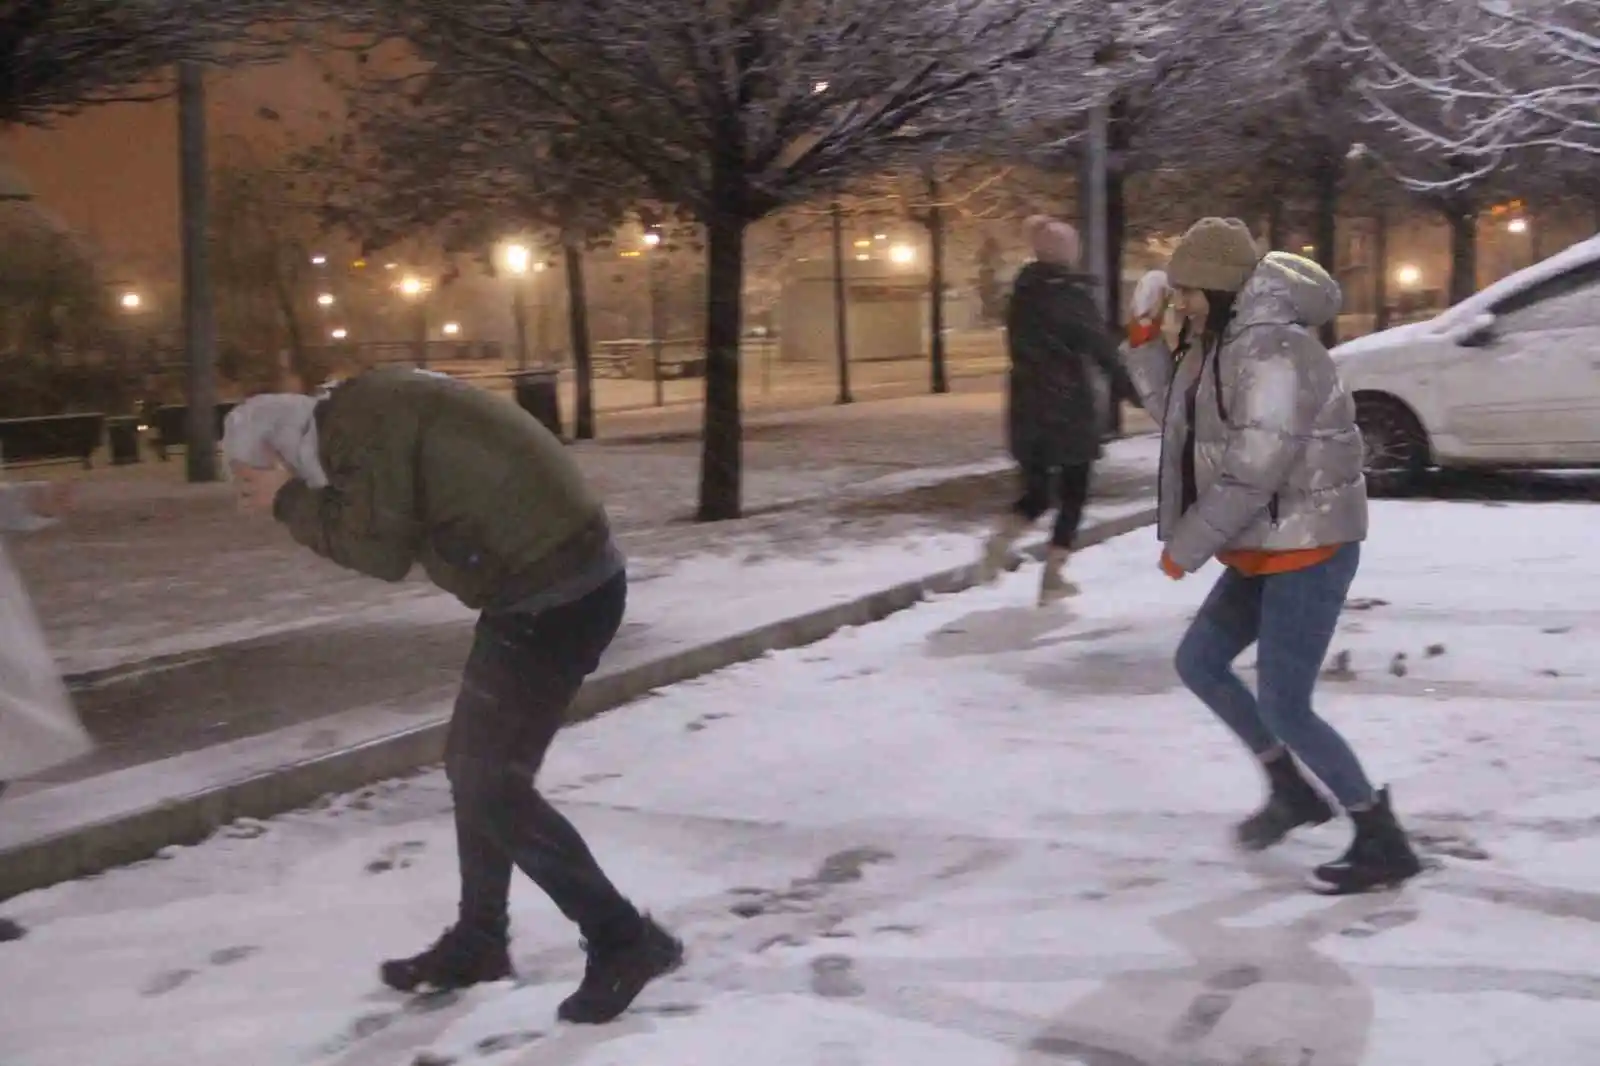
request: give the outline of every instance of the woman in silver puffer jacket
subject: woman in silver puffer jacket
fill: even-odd
[[[1226,568],[1177,649],[1176,667],[1184,683],[1244,742],[1264,767],[1271,791],[1265,805],[1236,828],[1239,845],[1252,851],[1271,847],[1299,826],[1327,823],[1335,811],[1297,766],[1302,762],[1352,817],[1356,838],[1344,857],[1316,868],[1312,887],[1328,894],[1348,894],[1397,884],[1419,873],[1420,864],[1392,811],[1387,789],[1375,789],[1345,739],[1312,709],[1313,691],[1359,563],[1369,520],[1361,443],[1352,400],[1314,330],[1336,316],[1342,297],[1337,283],[1313,261],[1280,252],[1261,256],[1245,225],[1236,219],[1203,219],[1184,235],[1167,269],[1140,282],[1141,303],[1123,356],[1146,409],[1162,427],[1158,495],[1162,569],[1178,580],[1216,558]],[[1231,667],[1249,645],[1258,644],[1258,689],[1253,694]],[[1169,303],[1184,321],[1175,351],[1159,329]]]

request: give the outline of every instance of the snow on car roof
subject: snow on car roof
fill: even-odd
[[[1494,283],[1434,318],[1427,326],[1431,333],[1444,332],[1459,323],[1479,314],[1508,297],[1582,265],[1600,260],[1600,235],[1577,243],[1559,253],[1512,274]]]

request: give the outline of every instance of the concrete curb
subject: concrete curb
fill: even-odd
[[[264,818],[307,806],[320,797],[354,790],[383,779],[410,774],[441,761],[447,721],[439,719],[179,796],[22,841],[0,853],[0,899],[148,858],[167,846],[198,843],[228,823],[243,818]],[[917,604],[929,596],[963,591],[978,584],[976,565],[967,565],[896,585],[850,600],[668,654],[594,679],[581,691],[568,719],[581,722],[643,697],[654,690],[761,657],[770,652],[816,643],[847,627],[870,624]],[[1151,525],[1156,519],[1152,508],[1091,525],[1083,531],[1079,546],[1088,547]],[[1042,542],[1023,551],[1033,559],[1043,557]]]

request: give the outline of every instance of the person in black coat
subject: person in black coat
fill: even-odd
[[[993,581],[1008,564],[1016,541],[1054,504],[1058,509],[1040,588],[1041,606],[1075,594],[1079,590],[1064,574],[1088,497],[1093,464],[1102,454],[1102,431],[1112,398],[1132,389],[1095,297],[1092,279],[1076,271],[1080,258],[1079,234],[1069,224],[1044,216],[1032,216],[1024,225],[1036,259],[1022,268],[1014,282],[1007,322],[1010,361],[1008,424],[1010,450],[1019,465],[1023,492],[985,543],[982,563],[985,579]]]

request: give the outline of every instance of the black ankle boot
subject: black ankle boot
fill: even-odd
[[[1346,853],[1337,860],[1317,867],[1312,876],[1311,886],[1317,892],[1327,895],[1348,895],[1395,887],[1421,872],[1422,865],[1392,810],[1388,789],[1379,790],[1374,805],[1366,810],[1349,812],[1355,828],[1355,838]]]
[[[1335,813],[1331,806],[1301,773],[1292,755],[1287,752],[1264,764],[1269,780],[1269,796],[1263,807],[1236,827],[1236,839],[1240,848],[1249,851],[1262,851],[1279,843],[1294,829],[1307,825],[1321,825],[1332,819]]]
[[[628,1008],[649,982],[682,966],[684,956],[683,944],[645,914],[640,932],[629,940],[611,943],[586,943],[587,965],[584,977],[577,991],[559,1005],[558,1018],[565,1022],[583,1024],[603,1024],[616,1018]]]
[[[386,961],[380,968],[381,980],[390,988],[403,992],[455,990],[477,984],[507,979],[513,975],[506,938],[456,925],[450,928],[427,950],[413,957]]]

